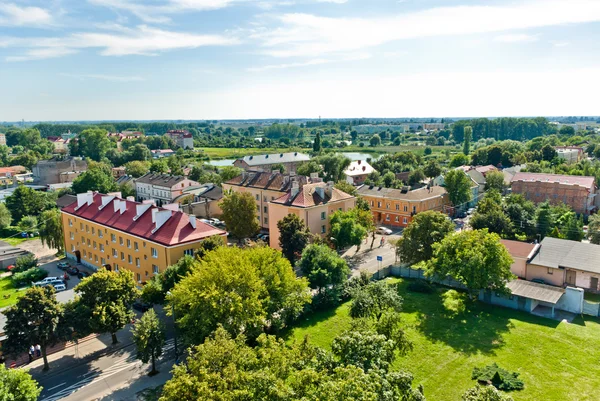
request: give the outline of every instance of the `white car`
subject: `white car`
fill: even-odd
[[[385,227],[378,227],[376,231],[377,234],[388,235],[392,234],[392,230],[389,229]]]
[[[57,284],[53,286],[56,292],[61,292],[66,290],[66,286],[63,284]]]
[[[60,281],[60,278],[58,277],[46,277],[44,279],[34,283],[33,285],[36,286],[42,286],[42,287],[52,283],[53,282]]]

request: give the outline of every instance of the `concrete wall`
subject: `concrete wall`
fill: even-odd
[[[525,278],[526,276],[526,259],[517,258],[513,256],[513,263],[511,266],[511,271],[512,273],[520,278]]]
[[[594,291],[598,291],[598,287],[594,288],[591,287],[591,278],[593,277],[597,278],[600,283],[600,274],[580,271],[576,271],[576,279],[575,286],[580,287]]]
[[[581,314],[583,310],[584,290],[579,288],[570,287],[566,287],[565,293],[559,300],[556,305],[556,309],[564,310],[572,313]]]
[[[591,194],[586,187],[575,185],[565,185],[553,182],[534,182],[512,181],[511,187],[512,193],[521,194],[527,199],[537,203],[548,201],[553,204],[565,203],[577,213],[589,214],[590,210],[593,207],[594,197],[589,196],[596,192],[596,188],[594,187]]]
[[[527,274],[525,278],[530,281],[534,279],[539,279],[544,280],[545,283],[556,286],[562,286],[565,282],[565,271],[560,269],[549,268],[542,266],[531,264],[527,264]]]

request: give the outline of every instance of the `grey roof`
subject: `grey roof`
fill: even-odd
[[[123,184],[130,183],[130,181],[133,185],[136,181],[136,180],[133,176],[129,175],[123,175],[116,180],[117,185],[121,185]]]
[[[164,187],[169,187],[169,188],[186,179],[186,176],[177,176],[166,174],[148,173],[143,176],[138,178],[135,183],[142,183],[161,186]]]
[[[512,294],[523,297],[553,304],[556,304],[565,292],[563,288],[533,282],[524,280],[514,280],[506,284],[507,288],[511,290]]]
[[[62,208],[69,205],[77,200],[77,196],[69,194],[64,194],[64,195],[57,199],[56,203],[59,208]]]
[[[399,189],[362,185],[357,191],[359,195],[366,196],[380,197],[387,199],[392,199],[410,201],[420,201],[440,197],[446,195],[447,193],[446,189],[440,186],[433,186],[429,188],[425,187],[413,190],[405,191]]]
[[[303,162],[311,160],[310,159],[309,155],[297,152],[287,152],[289,153],[284,153],[261,155],[256,155],[246,156],[237,160],[242,160],[250,166],[256,166],[272,164],[281,163]]]
[[[554,268],[567,268],[596,273],[600,273],[600,245],[579,242],[549,237],[547,237],[541,242],[541,246],[536,256],[531,260],[531,264]]]
[[[175,201],[179,198],[192,194],[197,197],[206,198],[214,200],[220,200],[223,196],[223,191],[221,187],[212,183],[206,183],[201,185],[189,187],[183,190],[183,192],[181,196],[175,199]]]

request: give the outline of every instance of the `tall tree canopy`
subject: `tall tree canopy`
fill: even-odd
[[[293,264],[301,257],[302,252],[309,242],[311,235],[304,221],[294,214],[289,214],[277,223],[280,234],[279,239],[279,244],[282,250],[283,255]]]
[[[345,282],[350,273],[350,270],[345,260],[340,257],[335,251],[324,245],[312,244],[305,248],[299,261],[298,264],[304,276],[308,278],[311,288],[318,289],[320,293],[329,286],[339,286]]]
[[[350,246],[357,246],[357,250],[359,249],[362,243],[363,239],[367,236],[369,227],[365,227],[357,217],[357,214],[364,212],[371,216],[370,212],[355,208],[344,212],[339,210],[330,215],[330,236],[337,250]]]
[[[86,192],[90,190],[106,194],[107,193],[117,191],[118,187],[112,175],[105,172],[100,169],[90,169],[79,176],[73,181],[72,190],[77,194]]]
[[[49,193],[35,191],[32,188],[21,185],[20,184],[11,195],[7,197],[5,203],[11,214],[14,222],[18,222],[25,216],[38,216],[45,210],[50,209],[56,206],[55,199],[53,195]]]
[[[434,211],[427,211],[416,214],[412,220],[404,230],[402,238],[399,239],[397,245],[397,253],[402,263],[414,264],[429,260],[433,255],[433,245],[439,242],[449,234],[454,231],[454,224],[442,213]]]
[[[468,175],[463,171],[459,169],[454,169],[447,172],[444,178],[445,186],[448,193],[449,200],[454,206],[458,207],[471,200],[472,196],[471,185],[472,187],[472,182]]]
[[[40,216],[39,232],[42,243],[52,249],[56,249],[60,253],[64,251],[64,235],[61,214],[58,209],[51,209],[43,212]]]
[[[251,193],[241,193],[232,191],[225,194],[219,204],[222,211],[222,218],[226,225],[228,232],[236,238],[241,239],[250,237],[257,233],[260,229],[260,225],[256,213],[257,205]]]
[[[42,388],[31,376],[25,369],[9,369],[4,366],[4,364],[0,364],[0,400],[7,401],[36,401],[41,393]]]
[[[151,371],[148,375],[153,375],[157,373],[156,366],[156,358],[160,357],[165,343],[165,328],[158,318],[154,310],[151,309],[144,313],[142,317],[132,328],[133,339],[137,349],[137,358],[144,363],[151,361],[152,367]]]
[[[109,139],[106,130],[98,128],[92,128],[82,131],[77,138],[73,139],[70,144],[70,148],[71,154],[76,155],[89,157],[91,159],[97,161],[101,161],[105,156],[107,152],[113,145]]]

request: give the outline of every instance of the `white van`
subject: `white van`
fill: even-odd
[[[46,277],[44,279],[34,283],[34,286],[45,286],[53,282],[60,281],[62,280],[58,277]]]

